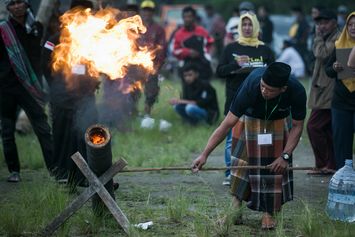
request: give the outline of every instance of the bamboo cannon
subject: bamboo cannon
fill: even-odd
[[[90,168],[94,173],[98,177],[104,174],[112,165],[111,135],[109,131],[105,126],[98,124],[94,124],[88,128],[85,134],[85,138],[87,155],[88,164]],[[92,199],[93,209],[94,213],[98,216],[102,215],[104,210],[105,206],[99,195],[95,194]],[[105,184],[105,187],[113,199],[115,199],[113,183],[113,178]]]
[[[193,169],[190,167],[160,167],[156,168],[138,168],[124,169],[119,172],[124,172],[128,173],[133,172],[140,172],[161,171],[190,171]],[[230,169],[247,169],[251,170],[260,169],[270,169],[270,167],[266,166],[232,166],[228,167],[209,167],[203,168],[198,171],[216,171]],[[314,170],[314,167],[288,167],[287,170],[293,171],[308,170]]]

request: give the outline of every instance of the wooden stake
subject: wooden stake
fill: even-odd
[[[89,187],[87,188],[66,207],[58,216],[53,219],[51,223],[46,226],[44,230],[39,234],[46,237],[52,235],[60,226],[86,203],[95,193],[99,193],[101,198],[101,196],[113,199],[108,193],[103,191],[105,189],[103,185],[107,183],[114,176],[128,164],[124,159],[120,159],[111,166],[100,178],[96,178],[92,172],[90,171],[88,166],[84,159],[81,157],[80,153],[75,153],[72,158],[78,165],[80,167],[86,166],[85,171],[91,173],[92,175],[89,180],[91,182]],[[117,205],[112,199],[111,201],[107,201],[109,210],[115,213],[112,213],[117,221],[124,229],[128,234],[129,222]]]

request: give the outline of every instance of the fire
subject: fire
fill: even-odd
[[[73,73],[79,74],[83,74],[87,73],[94,78],[99,78],[100,74],[105,74],[112,80],[124,77],[126,75],[128,66],[133,65],[141,67],[149,73],[155,72],[153,63],[154,55],[154,50],[149,50],[148,47],[141,47],[135,42],[141,34],[146,33],[146,29],[142,22],[140,16],[136,15],[125,19],[117,20],[119,13],[118,9],[106,8],[93,13],[90,9],[82,10],[76,9],[66,12],[61,18],[61,23],[62,29],[60,39],[60,44],[56,46],[53,52],[52,63],[53,72],[63,72],[68,79]]]
[[[105,137],[103,135],[99,134],[94,134],[90,136],[90,140],[93,144],[97,145],[101,144],[105,142]]]

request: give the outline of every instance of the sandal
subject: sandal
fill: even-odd
[[[266,213],[265,213],[262,218],[262,222],[261,227],[262,230],[273,230],[276,226],[276,222],[272,217],[270,214]]]
[[[331,169],[325,168],[314,168],[314,169],[307,172],[308,175],[319,176],[333,175],[335,172],[336,171]]]

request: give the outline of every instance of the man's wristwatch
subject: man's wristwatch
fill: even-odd
[[[290,157],[290,155],[289,154],[285,152],[286,153],[282,153],[281,157],[286,161],[289,161]]]

